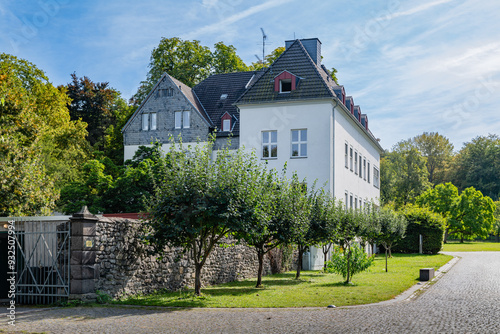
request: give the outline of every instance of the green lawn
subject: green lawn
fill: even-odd
[[[466,242],[462,243],[456,242],[449,242],[445,244],[444,243],[442,251],[457,252],[462,252],[483,251],[500,251],[500,243],[488,242]]]
[[[393,258],[389,260],[389,273],[384,272],[385,261],[383,256],[377,257],[374,265],[367,271],[354,276],[353,285],[342,285],[342,277],[334,274],[325,274],[314,271],[303,271],[301,280],[294,280],[295,272],[267,276],[263,278],[263,288],[255,289],[255,279],[229,283],[202,289],[203,297],[194,297],[192,291],[158,293],[145,296],[138,296],[115,302],[121,304],[188,307],[325,307],[331,304],[339,306],[373,303],[393,298],[418,282],[420,268],[433,267],[437,269],[449,261],[453,257],[445,255],[405,255],[395,254]]]

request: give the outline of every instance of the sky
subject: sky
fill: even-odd
[[[201,44],[212,48],[219,41],[233,45],[245,63],[250,64],[262,56],[262,27],[267,35],[266,54],[294,38],[318,38],[322,43],[323,64],[328,68],[336,67],[339,83],[369,117],[370,128],[385,149],[391,149],[394,144],[426,132],[438,132],[453,142],[456,152],[475,137],[500,133],[500,10],[500,0],[390,0],[386,1],[360,0],[355,1],[339,0],[192,0],[174,1],[144,0],[140,1],[118,0],[97,1],[43,0],[0,0],[0,51],[28,60],[44,71],[54,85],[69,84],[73,71],[80,77],[86,76],[95,82],[107,82],[127,99],[135,93],[141,81],[146,78],[151,51],[158,45],[162,37],[179,37],[185,40],[199,40]]]

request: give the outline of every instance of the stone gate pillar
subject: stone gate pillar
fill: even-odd
[[[95,279],[98,274],[95,264],[96,260],[96,247],[95,249],[96,227],[98,217],[89,212],[87,206],[84,206],[79,212],[70,217],[71,229],[71,239],[70,282],[70,299],[91,300],[95,300],[96,296],[95,285]]]

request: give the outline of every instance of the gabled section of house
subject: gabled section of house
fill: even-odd
[[[168,143],[170,137],[182,136],[183,140],[188,141],[195,141],[199,138],[205,139],[214,125],[192,89],[186,85],[165,73],[126,124],[122,130],[124,138],[124,160],[131,159],[139,146],[144,145],[148,145],[156,141],[163,143]]]

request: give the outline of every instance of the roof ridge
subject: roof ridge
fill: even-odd
[[[309,59],[310,62],[314,69],[318,75],[322,80],[321,81],[323,82],[324,86],[327,90],[330,96],[335,96],[336,98],[336,94],[332,93],[332,91],[324,78],[321,74],[318,68],[319,67],[314,61],[311,57],[309,53],[305,48],[302,43],[299,39],[295,40],[298,42],[299,46],[306,55],[307,59]],[[290,45],[289,49],[292,47],[295,42]]]

